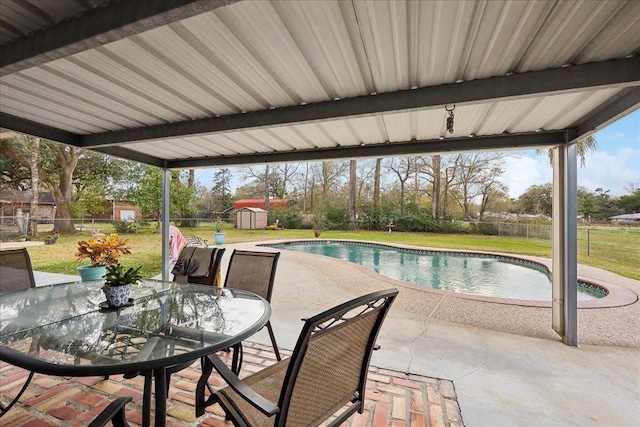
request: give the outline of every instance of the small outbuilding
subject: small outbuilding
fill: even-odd
[[[265,209],[250,207],[245,207],[238,210],[237,213],[237,229],[264,229],[267,225],[267,217],[268,213]]]

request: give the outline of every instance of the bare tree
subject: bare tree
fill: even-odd
[[[407,157],[403,158],[392,158],[387,161],[386,165],[387,169],[393,173],[397,177],[400,188],[399,202],[400,208],[400,214],[404,213],[405,190],[406,188],[407,182],[414,172],[416,167],[417,157]]]

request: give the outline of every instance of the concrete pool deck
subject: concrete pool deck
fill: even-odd
[[[378,339],[382,349],[374,354],[373,366],[453,381],[465,426],[589,426],[640,426],[640,305],[637,301],[630,305],[612,308],[580,309],[578,316],[578,348],[563,345],[552,328],[550,308],[514,306],[431,294],[403,287]],[[292,349],[301,325],[300,319],[367,292],[398,286],[397,282],[344,261],[296,252],[281,251],[272,301],[273,309],[272,323],[280,346]],[[616,284],[640,293],[640,282],[591,267],[579,266],[579,276]],[[228,245],[228,257],[233,247],[262,250],[254,244]],[[267,333],[259,333],[254,340],[268,345]]]
[[[304,318],[359,295],[375,290],[395,287],[402,289],[379,336],[380,350],[374,353],[372,364],[375,368],[439,379],[447,384],[451,381],[460,408],[461,424],[471,426],[640,426],[640,346],[638,342],[640,305],[637,301],[629,306],[579,310],[578,348],[565,346],[551,329],[550,308],[514,306],[419,292],[350,263],[325,257],[282,250],[272,299],[273,315],[271,319],[280,348],[293,349]],[[579,276],[616,284],[640,294],[640,282],[592,267],[579,266]],[[115,392],[110,381],[82,389],[83,395],[99,386],[104,398]],[[23,407],[34,418],[52,419],[40,406]],[[268,248],[258,248],[253,244],[226,245],[225,266],[233,248],[272,250]],[[265,330],[250,338],[259,345],[271,346]],[[171,426],[214,425],[205,420],[182,423],[175,419]],[[449,427],[449,422],[427,421],[427,425]],[[139,412],[135,406],[128,411],[135,416]],[[69,399],[57,398],[61,407]],[[59,379],[44,378],[51,383]]]

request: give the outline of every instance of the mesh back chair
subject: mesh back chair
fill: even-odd
[[[222,258],[225,252],[224,248],[207,248],[187,246],[181,252],[172,272],[174,276],[173,280],[180,283],[191,283],[209,285],[216,285],[219,280],[219,276]]]
[[[280,252],[261,252],[234,250],[231,256],[225,280],[224,286],[230,288],[242,289],[256,294],[271,302],[271,299],[275,277],[277,264],[280,256]],[[239,344],[234,346],[233,365],[234,372],[239,372],[242,358],[242,346]],[[269,321],[266,325],[276,358],[279,362],[281,358],[272,327]]]
[[[26,248],[20,249],[12,249],[0,251],[0,294],[13,291],[27,289],[35,286],[35,281],[29,255]]]
[[[306,320],[291,357],[268,367],[241,380],[215,355],[207,356],[203,372],[196,389],[196,415],[202,415],[207,406],[218,402],[235,426],[317,426],[334,416],[340,409],[345,408],[329,425],[334,426],[340,425],[356,411],[362,414],[365,395],[368,367],[378,333],[386,315],[398,292],[396,288],[372,293],[342,304]],[[204,385],[214,367],[229,385],[204,400]]]

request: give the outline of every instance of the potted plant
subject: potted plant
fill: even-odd
[[[106,273],[106,267],[117,264],[119,256],[129,254],[128,239],[120,239],[118,234],[111,234],[107,236],[96,238],[91,238],[87,240],[82,240],[78,242],[78,249],[75,255],[80,260],[89,259],[91,264],[87,266],[81,266],[77,268],[83,281],[92,280],[100,280]]]
[[[102,288],[106,298],[107,303],[109,307],[121,307],[125,305],[129,302],[129,297],[132,285],[137,284],[142,277],[140,273],[141,267],[134,268],[130,267],[126,269],[118,263],[106,266],[105,283]]]
[[[216,245],[220,245],[224,243],[225,235],[226,234],[222,231],[228,228],[228,223],[219,219],[217,219],[213,224],[213,226],[215,231],[214,235],[215,243]]]

